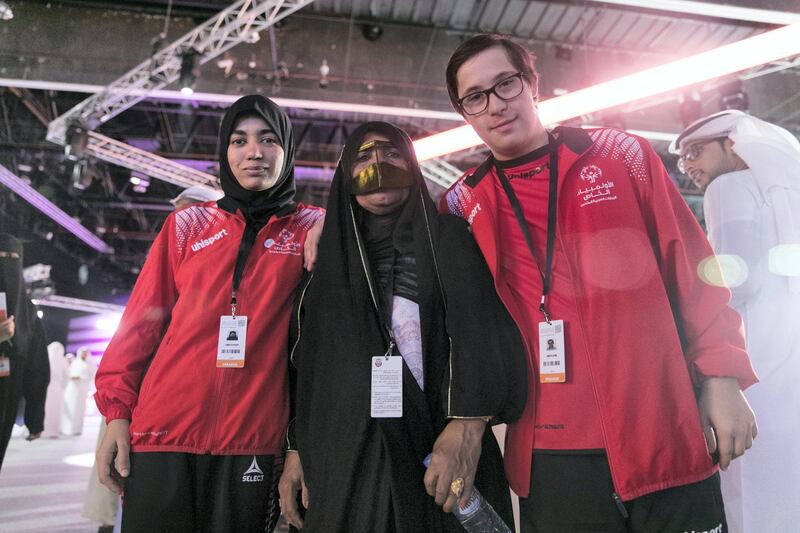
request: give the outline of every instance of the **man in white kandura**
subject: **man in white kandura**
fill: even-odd
[[[742,316],[746,330],[747,350],[761,382],[744,392],[759,420],[759,440],[748,454],[734,462],[721,479],[730,532],[796,532],[800,518],[800,455],[797,451],[797,441],[800,437],[800,387],[800,223],[800,142],[786,130],[740,111],[728,110],[700,119],[688,127],[671,146],[671,151],[681,155],[678,166],[705,192],[704,207],[709,239],[720,259],[725,281],[733,291],[732,304]]]

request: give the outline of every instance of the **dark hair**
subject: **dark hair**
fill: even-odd
[[[446,81],[449,97],[452,105],[457,112],[462,113],[458,101],[458,93],[457,74],[462,65],[468,60],[482,52],[493,47],[502,47],[512,65],[518,70],[538,94],[538,74],[535,67],[535,56],[529,50],[507,37],[499,34],[484,33],[472,36],[458,46],[449,59],[446,71]]]

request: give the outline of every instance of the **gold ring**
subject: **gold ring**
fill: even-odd
[[[452,494],[456,496],[456,499],[460,497],[463,491],[464,487],[464,479],[460,477],[453,480],[450,485],[450,490]]]

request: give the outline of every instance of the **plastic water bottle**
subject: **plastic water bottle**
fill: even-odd
[[[463,508],[457,505],[453,512],[453,514],[467,533],[511,533],[510,529],[489,503],[480,493],[475,487],[467,503]],[[430,465],[431,455],[428,455],[423,462],[426,468]]]

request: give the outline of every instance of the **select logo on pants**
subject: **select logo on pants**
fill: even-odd
[[[258,464],[255,456],[254,456],[251,464],[242,477],[242,482],[262,482],[264,479],[264,475]]]

